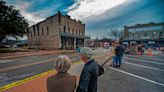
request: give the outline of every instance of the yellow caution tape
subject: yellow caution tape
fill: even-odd
[[[37,78],[43,76],[53,73],[57,73],[56,72],[53,68],[53,70],[50,70],[46,72],[32,76],[28,78],[21,80],[20,80],[16,82],[14,82],[10,84],[8,84],[4,86],[0,87],[0,92],[4,91],[11,88],[25,83]],[[77,64],[81,62],[82,61],[77,61],[73,62],[73,64]]]

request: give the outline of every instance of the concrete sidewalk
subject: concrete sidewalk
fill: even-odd
[[[0,87],[0,92],[47,92],[46,87],[46,81],[48,77],[55,74],[57,72],[54,70],[50,70],[50,71],[37,75],[33,76],[30,78],[25,79],[17,82],[15,83],[10,84],[2,87]],[[84,63],[82,62],[77,62],[73,63],[73,64],[71,68],[68,72],[73,75],[76,75],[77,76],[77,80],[78,79],[81,73]],[[110,52],[107,52],[102,55],[99,55],[95,56],[95,60],[99,63],[101,64],[107,60],[110,56]]]

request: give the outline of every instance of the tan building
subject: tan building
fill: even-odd
[[[82,22],[71,19],[70,16],[66,15],[62,15],[59,11],[56,15],[46,18],[47,19],[34,25],[29,28],[28,40],[28,44],[30,47],[44,49],[76,49],[78,47],[84,46],[84,39],[88,37],[85,36],[85,24],[82,23]]]
[[[143,43],[147,45],[149,45],[153,44],[157,46],[164,46],[164,23],[157,23],[149,22],[151,23],[143,24],[137,24],[133,26],[125,26],[124,29],[124,41],[131,43]]]
[[[105,47],[106,48],[110,46],[113,41],[112,39],[104,38],[102,39],[89,39],[85,40],[85,46],[88,47]]]

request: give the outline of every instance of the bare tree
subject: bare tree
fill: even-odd
[[[117,38],[119,41],[123,41],[124,33],[122,30],[114,29],[110,29],[109,32],[109,36],[114,36],[116,40]]]

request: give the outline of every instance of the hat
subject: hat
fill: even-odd
[[[79,53],[82,54],[87,55],[85,56],[92,57],[93,55],[92,50],[90,48],[86,47],[81,47]]]

